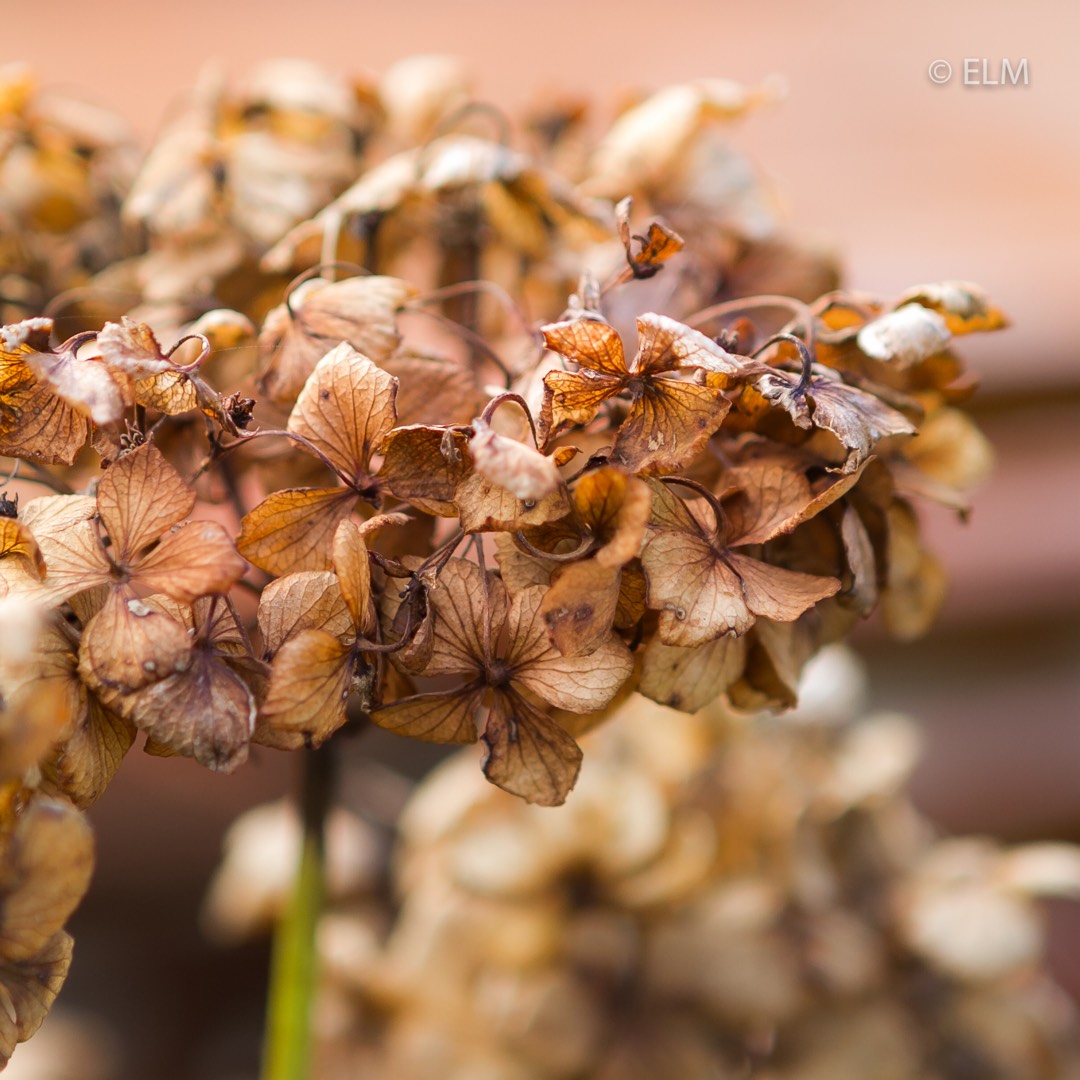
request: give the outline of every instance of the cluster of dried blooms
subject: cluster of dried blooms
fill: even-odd
[[[1006,848],[978,839],[937,839],[902,791],[919,746],[913,725],[895,714],[862,715],[851,656],[836,648],[820,655],[799,687],[809,700],[788,722],[747,721],[716,705],[690,717],[635,696],[609,725],[587,737],[587,755],[575,793],[559,815],[529,806],[483,784],[465,755],[451,759],[422,781],[402,816],[394,864],[400,908],[389,921],[372,896],[370,871],[356,866],[356,852],[372,844],[331,842],[330,861],[340,897],[319,928],[324,974],[320,1009],[319,1077],[426,1078],[700,1080],[917,1080],[1040,1080],[1078,1075],[1080,1049],[1074,1008],[1040,971],[1043,935],[1038,896],[1080,896],[1080,849],[1058,843]],[[284,889],[255,861],[281,833],[279,815],[261,809],[241,819],[214,891],[211,913],[222,930],[252,932]]]
[[[942,570],[921,544],[912,500],[929,497],[959,509],[989,463],[986,444],[959,407],[972,385],[951,348],[953,336],[1004,324],[977,286],[946,281],[887,300],[838,291],[833,259],[779,228],[766,187],[729,142],[724,125],[772,95],[712,79],[668,89],[628,110],[593,144],[585,105],[568,101],[528,115],[515,136],[501,113],[475,102],[459,65],[429,58],[403,62],[378,81],[348,83],[301,62],[269,64],[236,88],[208,76],[174,114],[137,170],[118,123],[77,100],[39,90],[24,68],[0,68],[0,211],[4,224],[0,350],[0,450],[13,464],[0,512],[0,597],[39,630],[21,666],[3,672],[0,730],[7,810],[0,823],[4,864],[20,865],[38,814],[77,815],[100,795],[140,731],[150,753],[185,755],[216,771],[239,767],[253,743],[282,750],[322,744],[351,719],[439,743],[483,742],[486,778],[531,802],[557,806],[574,786],[582,762],[577,737],[634,692],[691,713],[721,696],[736,708],[791,707],[803,663],[876,607],[900,637],[922,632],[942,599]],[[12,1011],[25,1038],[39,1014],[18,1000]],[[86,884],[65,872],[63,916]]]

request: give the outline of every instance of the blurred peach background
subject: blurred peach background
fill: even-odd
[[[546,0],[545,4],[462,0],[458,4],[264,0],[259,6],[208,0],[150,6],[130,0],[98,4],[47,0],[3,7],[8,58],[32,62],[44,82],[77,87],[122,113],[146,141],[209,60],[237,74],[264,58],[297,54],[344,74],[378,73],[403,56],[419,52],[451,52],[472,64],[478,96],[512,109],[556,94],[589,96],[606,117],[632,94],[705,74],[755,83],[774,72],[788,80],[788,100],[742,122],[734,137],[775,182],[797,226],[832,241],[844,256],[849,286],[890,296],[913,284],[949,278],[977,280],[1014,320],[1009,332],[962,342],[962,352],[983,381],[973,408],[997,449],[1000,465],[965,527],[943,512],[926,515],[933,546],[944,553],[954,584],[944,616],[928,640],[912,646],[891,646],[871,628],[862,637],[877,703],[909,712],[926,724],[928,755],[915,783],[918,800],[946,829],[1080,840],[1080,419],[1080,358],[1073,327],[1080,230],[1080,6],[1070,0],[959,0],[867,6],[836,0],[816,4]],[[213,952],[201,943],[194,916],[225,825],[241,808],[289,789],[290,761],[264,754],[233,778],[212,777],[186,761],[148,761],[134,754],[94,812],[102,855],[94,891],[74,923],[76,964],[60,1005],[105,1016],[124,1033],[125,1078],[249,1077],[261,1018],[262,951]],[[1076,992],[1079,984],[1080,915],[1064,908],[1055,914],[1061,975]],[[1026,59],[1029,86],[963,85],[964,58],[986,60],[988,76]],[[363,746],[401,764],[401,750],[386,737]],[[954,68],[949,84],[934,85],[927,68],[941,58]]]

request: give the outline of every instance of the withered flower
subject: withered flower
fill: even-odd
[[[361,498],[377,505],[381,485],[371,468],[371,458],[396,420],[397,381],[343,340],[320,360],[305,385],[289,418],[287,431],[298,437],[300,445],[316,453],[345,486],[330,488],[284,488],[269,496],[244,518],[238,544],[240,552],[257,566],[271,574],[328,569],[331,543],[338,524],[350,514]]]
[[[381,447],[385,458],[379,475],[393,495],[428,513],[458,518],[464,532],[503,532],[556,520],[569,511],[569,494],[557,469],[576,456],[576,449],[563,447],[546,456],[522,442],[492,430],[487,419],[506,395],[502,396],[492,399],[484,413],[469,425],[453,426],[410,425],[389,431]]]
[[[801,376],[775,369],[762,375],[757,382],[757,389],[767,400],[786,410],[798,427],[806,429],[819,428],[832,432],[847,451],[841,470],[852,474],[867,460],[878,440],[887,436],[913,434],[917,427],[907,416],[888,405],[877,396],[847,384],[832,369],[809,363],[807,356]]]
[[[125,694],[186,667],[190,659],[190,640],[183,626],[146,606],[138,595],[160,591],[184,604],[203,596],[226,591],[244,573],[245,565],[222,526],[203,521],[178,524],[194,507],[194,494],[151,442],[123,455],[102,477],[96,500],[75,496],[52,496],[27,505],[27,523],[42,545],[48,571],[41,593],[54,603],[99,589],[82,638],[80,667],[89,685],[101,694]]]
[[[366,711],[377,701],[376,668],[370,654],[379,648],[375,640],[376,618],[366,537],[388,524],[403,524],[404,515],[381,515],[359,525],[347,518],[339,523],[333,539],[332,558],[334,573],[302,572],[277,579],[263,594],[258,617],[266,654],[272,665],[266,697],[259,711],[257,742],[285,749],[320,745],[345,722],[347,700],[355,693]]]
[[[145,606],[168,617],[185,629],[191,644],[183,665],[123,697],[122,714],[147,734],[153,750],[189,756],[213,771],[230,772],[247,760],[249,744],[255,727],[257,693],[263,689],[266,677],[265,667],[251,656],[250,643],[234,611],[221,596],[202,597],[187,605],[163,596],[149,598]]]
[[[630,276],[637,279],[649,278],[658,273],[664,263],[683,249],[685,242],[678,234],[659,221],[651,221],[645,236],[631,234],[629,217],[633,199],[629,195],[618,203],[615,210],[618,233],[625,251]],[[638,249],[634,250],[634,242],[638,243]]]
[[[581,366],[578,372],[551,371],[545,376],[546,406],[550,411],[550,429],[556,431],[566,424],[585,425],[594,419],[602,402],[626,392],[631,401],[629,414],[617,431],[611,461],[635,473],[674,471],[693,458],[722,423],[731,405],[723,392],[728,377],[742,373],[740,360],[703,335],[663,315],[647,314],[637,320],[639,347],[634,360],[627,366],[621,340],[613,327],[593,319],[578,319],[542,327],[548,348]],[[676,373],[688,368],[696,369],[702,376],[701,382],[677,378]]]
[[[53,325],[52,319],[36,318],[0,328],[0,453],[45,463],[71,465],[86,442],[92,421],[102,426],[118,423],[131,399],[131,386],[124,376],[110,369],[100,358],[79,358],[77,349],[95,335],[80,333],[53,351],[49,340]]]
[[[835,594],[841,582],[783,568],[743,549],[762,544],[791,529],[822,507],[821,501],[812,496],[805,481],[801,487],[783,469],[765,464],[741,480],[745,508],[729,517],[720,501],[702,488],[705,499],[685,502],[673,494],[669,485],[654,484],[653,514],[641,559],[647,581],[647,606],[660,612],[659,637],[666,645],[701,646],[724,634],[739,636],[751,628],[759,615],[783,622],[792,621],[818,601]],[[837,485],[832,486],[833,498],[838,498]]]
[[[434,649],[424,672],[426,676],[457,676],[465,679],[455,690],[420,693],[374,710],[370,716],[375,723],[399,734],[441,743],[485,742],[486,752],[481,768],[491,782],[532,802],[556,806],[564,801],[577,776],[582,754],[574,740],[536,701],[578,713],[594,712],[606,706],[630,675],[634,664],[624,644],[611,632],[589,657],[564,657],[550,644],[540,610],[544,589],[535,587],[522,590],[511,600],[501,581],[464,559],[450,559],[428,599],[434,613]]]
[[[566,656],[587,655],[605,639],[614,624],[624,629],[634,626],[644,614],[644,580],[639,566],[627,569],[640,552],[650,511],[652,493],[647,484],[610,466],[582,476],[573,490],[575,520],[524,530],[528,554],[504,543],[500,548],[500,564],[513,592],[526,583],[550,584],[540,609],[552,643]],[[565,542],[576,543],[580,558],[566,562],[572,553],[560,556],[555,550]],[[553,559],[542,558],[549,549]]]

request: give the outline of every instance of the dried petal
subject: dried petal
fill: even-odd
[[[322,357],[342,342],[379,364],[392,354],[400,342],[395,315],[416,290],[405,282],[391,277],[367,276],[333,282],[312,278],[293,292],[287,303],[273,310],[267,317],[260,339],[260,347],[271,360],[260,381],[275,402],[284,403],[294,401]]]
[[[614,445],[613,460],[631,472],[650,473],[673,471],[692,460],[722,423],[731,406],[720,388],[683,381],[673,378],[657,377],[646,381],[626,420],[620,428]]]
[[[481,738],[487,749],[482,765],[483,773],[491,782],[528,802],[546,806],[562,805],[577,779],[583,755],[576,742],[556,722],[530,706],[518,696],[497,695],[489,713]]]
[[[798,377],[785,372],[774,371],[761,377],[757,388],[765,398],[785,409],[797,425],[804,428],[817,427],[831,431],[849,451],[843,470],[846,474],[856,471],[872,451],[876,441],[888,435],[913,434],[916,428],[903,414],[888,406],[875,396],[841,382],[836,375],[825,368],[815,368],[819,373],[811,376],[805,384]]]
[[[305,571],[326,570],[329,566],[333,535],[341,521],[348,517],[356,505],[357,497],[353,490],[345,488],[318,489],[286,488],[273,493],[242,519],[237,548],[246,559],[267,573],[279,575]]]
[[[894,364],[901,368],[907,368],[919,363],[940,352],[947,346],[951,336],[945,319],[934,311],[917,303],[908,303],[868,323],[859,330],[856,340],[860,349],[872,358]]]
[[[158,539],[164,531],[190,513],[195,504],[195,495],[152,443],[146,443],[124,455],[107,470],[98,487],[98,512],[120,562],[128,565],[146,546]]]
[[[394,429],[384,439],[381,449],[384,459],[379,476],[393,495],[428,513],[457,517],[455,495],[459,485],[472,471],[466,452],[468,437],[462,432],[440,427],[414,425]]]
[[[96,343],[102,358],[112,369],[123,372],[135,380],[141,380],[172,371],[175,366],[169,358],[165,356],[151,327],[124,316],[119,323],[107,322],[97,336]]]
[[[321,359],[308,379],[289,418],[288,430],[307,439],[348,476],[359,481],[367,477],[372,453],[396,422],[395,401],[398,383],[344,340]]]
[[[434,633],[435,639],[434,653],[425,673],[432,676],[454,674],[478,675],[488,651],[484,644],[485,624],[496,637],[506,621],[508,604],[505,588],[500,581],[489,574],[486,579],[478,566],[463,559],[450,559],[439,575],[436,587],[429,593],[429,602],[435,613]]]
[[[647,697],[669,707],[692,713],[712,702],[728,689],[742,674],[747,650],[745,637],[734,638],[726,635],[696,647],[688,648],[667,645],[655,637],[645,649],[639,691]]]
[[[473,424],[474,434],[468,444],[476,471],[488,480],[509,492],[517,499],[524,501],[539,501],[556,490],[563,483],[554,461],[524,444],[495,432],[485,423],[478,419]]]
[[[607,705],[633,672],[633,661],[628,649],[614,633],[609,633],[589,656],[562,656],[548,639],[547,628],[540,611],[545,591],[538,586],[521,591],[513,600],[508,617],[509,642],[505,662],[510,667],[512,681],[525,687],[558,708],[580,713],[596,711]]]
[[[919,286],[906,290],[897,303],[897,307],[914,303],[924,305],[943,316],[948,330],[955,335],[1000,329],[1008,325],[1008,318],[990,302],[984,291],[978,286],[970,282],[954,280]]]
[[[30,961],[47,949],[87,890],[93,865],[93,837],[89,825],[82,814],[65,802],[38,796],[22,813],[5,853],[4,865],[0,869],[0,895],[4,896],[0,916],[0,958],[9,963]]]
[[[263,656],[268,659],[274,655],[286,641],[302,631],[312,629],[323,630],[331,636],[340,639],[352,632],[353,620],[339,590],[336,575],[328,571],[293,573],[271,582],[261,593],[258,615],[258,624],[263,643]]]
[[[476,715],[483,697],[483,689],[473,689],[464,692],[450,693],[431,693],[402,698],[392,704],[374,710],[371,714],[372,721],[385,729],[401,735],[442,744],[467,743],[476,742],[478,735]]]
[[[0,970],[0,986],[3,992],[3,1009],[0,1013],[0,1069],[6,1064],[17,1043],[27,1041],[37,1031],[49,1011],[67,976],[72,956],[72,938],[65,931],[59,931],[36,956],[16,963],[4,964]]]
[[[112,705],[116,694],[128,694],[150,683],[186,670],[191,662],[191,640],[185,627],[170,617],[154,610],[136,598],[126,588],[111,591],[102,608],[85,628],[80,648],[80,673],[89,686],[100,693],[106,704]]]
[[[88,438],[90,427],[88,418],[38,380],[25,360],[29,353],[39,348],[48,349],[52,321],[47,319],[36,319],[0,328],[0,454],[51,464],[72,465]]]
[[[198,521],[185,524],[167,534],[156,547],[141,559],[132,578],[147,589],[163,592],[180,602],[189,603],[202,596],[225,592],[243,576],[246,566],[225,529],[217,522]]]
[[[563,484],[539,500],[521,500],[501,486],[474,472],[459,484],[455,494],[462,528],[467,532],[512,532],[527,526],[541,525],[563,518],[570,509],[569,497]]]
[[[256,742],[282,749],[294,749],[304,746],[319,746],[345,722],[346,703],[354,675],[351,660],[353,649],[323,630],[312,629],[302,631],[284,642],[275,654],[266,698],[259,710]]]

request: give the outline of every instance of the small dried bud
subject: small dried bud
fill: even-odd
[[[237,428],[242,430],[247,428],[251,422],[256,401],[250,398],[243,397],[238,391],[222,399],[222,407]]]

